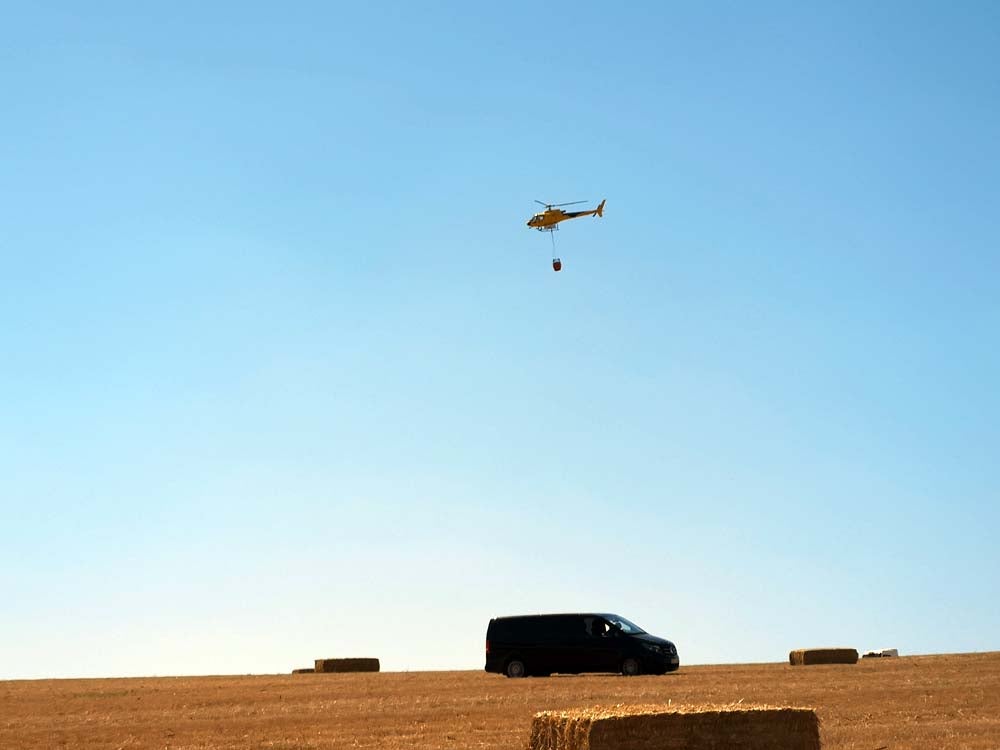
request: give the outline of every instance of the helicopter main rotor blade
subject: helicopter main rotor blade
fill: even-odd
[[[539,201],[536,198],[535,202],[546,207],[551,207],[551,204],[549,204]]]
[[[578,201],[559,204],[552,204],[552,207],[557,207],[573,205],[589,202],[584,200],[585,201]]]

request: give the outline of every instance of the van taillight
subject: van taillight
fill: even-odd
[[[486,654],[489,655],[490,651],[490,642],[487,638],[486,643]]]

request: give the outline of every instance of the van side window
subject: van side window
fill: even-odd
[[[551,617],[551,628],[554,635],[561,640],[578,638],[582,625],[580,616],[568,616]]]

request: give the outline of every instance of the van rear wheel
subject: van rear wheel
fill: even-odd
[[[641,666],[638,660],[629,656],[628,658],[624,659],[621,666],[621,671],[624,676],[638,676],[641,672]]]
[[[527,672],[524,662],[518,659],[513,659],[507,663],[505,670],[506,676],[510,678],[521,678],[526,676]]]

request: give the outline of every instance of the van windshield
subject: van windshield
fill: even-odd
[[[645,634],[645,631],[630,621],[618,615],[606,615],[605,617],[607,621],[621,629],[625,634]]]

